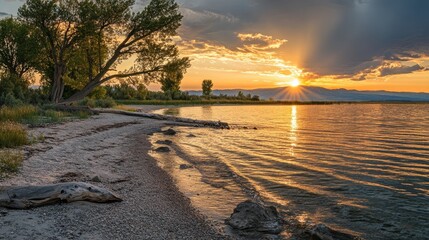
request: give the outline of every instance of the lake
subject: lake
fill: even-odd
[[[220,120],[230,123],[232,130],[178,127],[179,135],[168,138],[174,141],[174,155],[154,154],[164,168],[174,175],[180,189],[186,193],[197,207],[214,219],[220,220],[229,215],[236,204],[247,197],[259,198],[278,207],[288,216],[303,222],[320,222],[341,230],[360,235],[366,239],[427,239],[429,235],[429,104],[342,104],[334,105],[260,106],[205,106],[162,109],[155,112],[190,118],[209,120]],[[165,139],[165,136],[157,135],[152,140]]]

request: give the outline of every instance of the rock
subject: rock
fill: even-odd
[[[171,151],[169,147],[158,147],[160,148],[155,149],[156,152],[165,153],[170,152]]]
[[[309,233],[312,240],[359,240],[360,238],[356,236],[334,230],[330,228],[323,224],[318,224],[306,231]]]
[[[182,164],[178,167],[182,170],[193,168],[193,166],[188,164]]]
[[[225,220],[225,223],[229,225],[234,229],[235,229],[247,232],[257,232],[275,234],[279,234],[283,229],[283,225],[284,221],[279,215],[275,207],[271,206],[267,207],[260,204],[250,201],[246,201],[241,203],[235,208],[233,213],[229,218]]]
[[[187,137],[191,138],[195,138],[197,136],[193,134],[188,134]]]
[[[258,130],[258,128],[256,127],[252,128],[255,130]]]
[[[177,132],[173,129],[171,128],[162,132],[164,133],[162,134],[166,135],[173,136],[177,134]]]
[[[159,140],[155,142],[157,143],[155,144],[167,145],[171,145],[173,142],[170,140]]]
[[[95,182],[100,183],[101,181],[100,177],[99,176],[95,176],[90,180],[93,182]]]

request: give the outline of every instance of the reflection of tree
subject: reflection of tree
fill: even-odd
[[[212,113],[213,115],[212,106],[204,106],[200,109],[202,109],[202,115],[204,119],[212,119]]]

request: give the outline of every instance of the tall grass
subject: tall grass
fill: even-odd
[[[89,117],[89,114],[84,112],[75,112],[57,111],[52,109],[36,107],[31,105],[23,105],[25,106],[7,107],[5,106],[0,108],[0,122],[10,121],[25,124],[32,126],[40,126],[45,124],[54,123],[58,123],[67,121],[71,119],[77,119],[75,118],[83,119]]]
[[[19,168],[21,165],[24,158],[22,152],[15,151],[11,150],[0,150],[0,177],[2,177],[10,173],[13,173],[18,172]]]
[[[29,143],[26,130],[22,125],[17,123],[7,121],[5,122],[0,122],[0,148],[10,148],[25,145]]]
[[[0,120],[1,122],[6,121],[10,121],[21,122],[24,120],[30,120],[34,118],[38,113],[38,108],[34,106],[30,105],[23,105],[25,106],[7,107],[5,106],[0,108]]]

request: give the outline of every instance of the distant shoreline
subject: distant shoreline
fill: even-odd
[[[232,100],[203,100],[199,101],[177,100],[168,100],[164,101],[160,100],[116,100],[117,104],[128,105],[160,105],[164,106],[168,105],[173,106],[178,106],[182,105],[186,106],[193,105],[197,106],[202,105],[330,105],[353,104],[429,104],[429,101],[311,101],[307,102],[297,101],[268,101],[264,100],[258,101]]]

